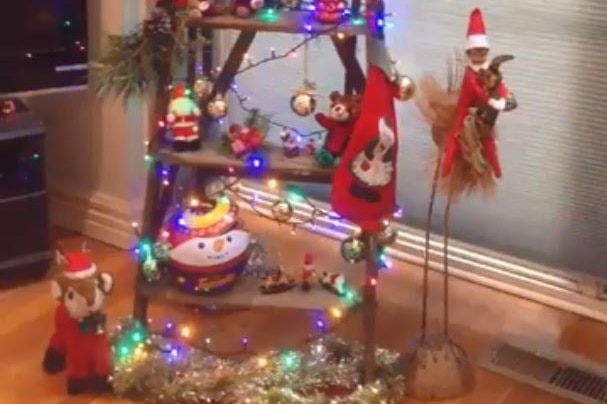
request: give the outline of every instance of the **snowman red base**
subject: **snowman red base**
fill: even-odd
[[[186,292],[194,294],[212,294],[225,292],[235,285],[246,266],[250,250],[250,234],[239,228],[237,219],[238,207],[228,197],[220,197],[214,201],[195,207],[188,208],[175,215],[171,220],[170,226],[165,230],[165,241],[169,246],[168,272],[174,279],[179,287]]]

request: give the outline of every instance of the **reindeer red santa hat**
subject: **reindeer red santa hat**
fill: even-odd
[[[476,49],[489,49],[490,46],[486,30],[482,13],[480,9],[476,8],[471,13],[469,18],[469,22],[467,34],[467,50]]]
[[[64,275],[67,278],[73,280],[89,278],[95,275],[97,271],[97,267],[92,261],[90,253],[86,251],[76,252],[68,253],[63,256],[65,262]]]

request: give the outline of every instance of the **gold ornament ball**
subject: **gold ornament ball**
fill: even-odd
[[[217,96],[207,104],[207,112],[210,117],[217,120],[221,119],[227,116],[228,112],[228,106],[227,102],[224,97]]]
[[[315,112],[316,108],[316,100],[313,95],[306,92],[299,92],[291,98],[290,105],[293,112],[299,116],[304,117],[308,116]]]
[[[396,80],[396,84],[398,87],[398,93],[397,98],[401,101],[406,101],[411,99],[415,94],[416,87],[414,81],[410,77],[406,76],[399,76]]]
[[[349,237],[342,241],[340,249],[341,254],[344,260],[350,263],[354,264],[362,262],[364,259],[365,251],[365,247],[364,242],[354,237]]]
[[[287,201],[282,200],[277,202],[272,206],[271,211],[274,218],[275,219],[280,222],[286,222],[292,217],[293,213],[293,209],[290,203]]]
[[[204,98],[210,95],[211,94],[213,85],[211,81],[206,78],[200,78],[195,81],[193,89],[195,94],[198,99]]]

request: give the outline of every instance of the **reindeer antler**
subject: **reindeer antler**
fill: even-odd
[[[67,264],[67,259],[64,254],[60,248],[56,248],[55,253],[55,260],[57,265],[66,264]]]
[[[505,55],[499,55],[493,58],[493,59],[490,64],[489,69],[494,72],[499,72],[499,71],[501,64],[510,61],[514,59],[514,55],[503,54]]]

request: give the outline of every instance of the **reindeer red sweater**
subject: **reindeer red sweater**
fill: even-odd
[[[55,313],[55,330],[49,342],[49,347],[66,355],[67,375],[68,379],[86,379],[92,376],[108,376],[111,371],[111,348],[106,334],[102,329],[103,319],[101,314],[88,318],[83,321],[78,321],[70,317],[64,304],[59,304]]]

